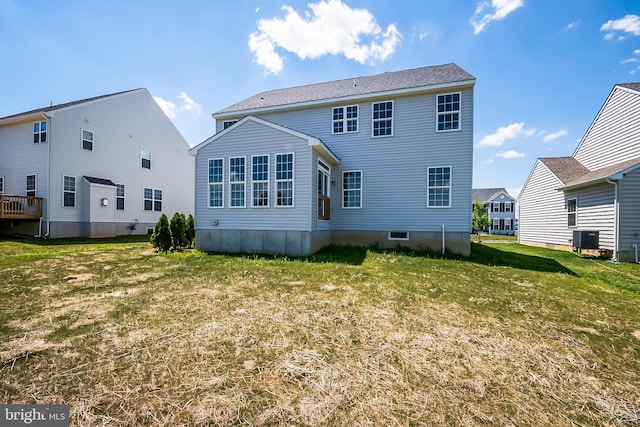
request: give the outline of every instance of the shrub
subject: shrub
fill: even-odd
[[[173,216],[170,223],[171,238],[173,243],[173,250],[180,250],[186,247],[187,243],[187,233],[186,220],[184,214],[176,212]]]
[[[167,216],[163,213],[160,217],[158,221],[155,226],[154,231],[151,237],[151,242],[153,246],[161,252],[167,252],[171,249],[172,239],[169,221]]]
[[[193,215],[189,214],[187,218],[187,241],[188,247],[192,247],[193,245],[194,240],[195,236],[195,220]]]

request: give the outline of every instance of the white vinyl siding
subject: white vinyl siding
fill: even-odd
[[[640,95],[625,89],[615,88],[612,92],[585,135],[573,155],[579,161],[587,168],[595,170],[625,161],[640,157],[640,113]]]
[[[208,159],[208,208],[224,208],[224,164],[223,159],[219,158],[220,159]]]

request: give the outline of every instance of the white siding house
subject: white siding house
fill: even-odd
[[[310,254],[330,243],[366,245],[430,247],[440,251],[443,246],[454,252],[468,255],[470,251],[471,198],[474,77],[454,64],[435,66],[263,92],[214,113],[217,133],[191,150],[196,157],[196,243],[199,249],[212,251],[273,252],[301,255]]]
[[[488,229],[483,231],[489,231],[491,234],[514,235],[517,227],[516,216],[516,199],[511,196],[505,188],[484,188],[480,189],[473,189],[473,202],[480,202],[485,205],[490,222]]]
[[[582,244],[574,240],[574,233],[598,232],[598,249],[609,251],[614,259],[622,261],[638,261],[638,246],[640,242],[640,83],[628,83],[615,86],[571,157],[543,158],[537,160],[519,196],[519,239],[521,243],[563,249],[576,249]]]
[[[193,188],[194,160],[188,153],[189,146],[146,89],[137,89],[48,107],[0,118],[0,176],[3,182],[4,207],[20,207],[19,211],[0,210],[0,232],[7,234],[27,234],[50,237],[71,237],[82,236],[97,237],[145,233],[154,225],[161,213],[193,213]],[[26,207],[37,202],[42,204],[38,217],[23,215]]]

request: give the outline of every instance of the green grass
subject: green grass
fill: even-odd
[[[211,254],[194,251],[162,255],[154,253],[146,240],[0,241],[0,401],[11,403],[70,403],[72,425],[474,425],[628,425],[640,423],[640,266],[580,257],[576,254],[503,243],[473,244],[470,259],[405,249],[330,247],[308,258]]]

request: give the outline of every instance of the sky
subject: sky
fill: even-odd
[[[147,88],[191,146],[200,143],[216,132],[212,113],[262,91],[454,62],[476,77],[474,112],[474,188],[505,187],[516,197],[538,157],[571,156],[615,84],[640,81],[640,0],[191,0],[178,1],[132,0],[0,0],[0,117],[57,104],[141,87]]]

